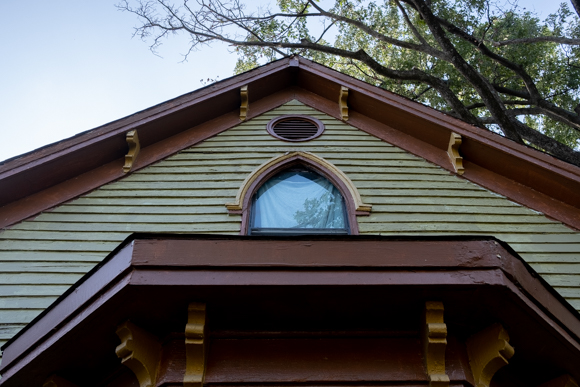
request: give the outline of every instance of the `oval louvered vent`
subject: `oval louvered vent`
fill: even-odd
[[[279,116],[268,123],[267,129],[270,134],[275,137],[282,140],[295,142],[298,141],[307,141],[317,137],[322,134],[324,127],[323,123],[317,119],[312,117],[295,115]]]

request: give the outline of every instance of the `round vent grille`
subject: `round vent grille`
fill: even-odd
[[[307,141],[317,137],[322,134],[324,127],[323,123],[315,118],[306,116],[290,115],[275,118],[268,123],[267,129],[270,134],[275,137],[286,141],[290,141],[294,142],[299,141]]]

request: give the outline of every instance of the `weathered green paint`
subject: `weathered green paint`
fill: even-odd
[[[310,151],[328,160],[345,172],[358,188],[364,202],[374,205],[370,217],[358,217],[361,233],[388,235],[492,235],[508,243],[576,308],[580,310],[580,234],[539,214],[456,176],[428,162],[301,104],[294,101],[157,163],[27,221],[23,222],[0,234],[0,343],[13,335],[132,232],[202,233],[239,234],[240,216],[229,216],[223,204],[233,201],[243,179],[258,166],[271,158],[292,150]],[[317,139],[302,143],[284,142],[269,136],[265,130],[266,123],[273,117],[290,113],[311,115],[326,123],[326,132]]]

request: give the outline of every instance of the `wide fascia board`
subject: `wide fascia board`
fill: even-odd
[[[239,124],[239,88],[249,84],[250,107],[248,117],[250,119],[291,99],[297,99],[336,118],[341,119],[338,101],[341,86],[349,88],[350,117],[347,123],[367,132],[453,172],[446,149],[449,137],[454,132],[464,137],[461,150],[466,168],[464,178],[556,219],[573,228],[580,229],[580,168],[466,123],[437,111],[302,58],[286,58],[195,92],[177,98],[120,120],[11,160],[0,166],[0,185],[14,191],[13,200],[0,204],[0,228],[9,226],[105,184],[122,177],[122,159],[126,150],[125,135],[128,130],[147,129],[156,136],[153,140],[142,142],[142,151],[133,170],[137,170]],[[90,159],[90,154],[105,154],[109,151],[110,155],[107,160],[75,175],[54,181],[22,198],[17,196],[22,182],[34,182],[51,163],[58,161],[63,165],[72,167],[79,158]],[[184,127],[163,138],[163,130],[152,131],[154,123],[177,115],[208,102],[218,103],[220,97],[226,102],[215,115],[191,127]],[[112,138],[117,142],[116,150],[110,150]]]
[[[499,289],[517,301],[520,319],[537,322],[545,332],[574,356],[570,361],[580,358],[580,316],[507,246],[490,237],[428,238],[390,238],[370,237],[304,238],[300,239],[199,236],[146,235],[142,234],[128,239],[97,268],[90,272],[3,347],[4,355],[0,369],[3,375],[0,385],[12,385],[11,376],[26,378],[27,365],[47,353],[58,357],[69,332],[81,329],[92,321],[102,321],[97,316],[107,303],[115,297],[117,303],[132,302],[117,297],[136,297],[133,293],[122,294],[128,288],[154,287],[160,291],[183,291],[184,287],[257,286],[312,286],[345,287],[362,286],[444,289],[457,291],[482,287],[482,291]],[[66,356],[79,356],[78,352],[65,350]],[[155,305],[144,304],[150,312],[156,310]],[[423,259],[428,254],[430,261]]]

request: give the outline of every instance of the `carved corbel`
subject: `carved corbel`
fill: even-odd
[[[244,121],[247,117],[247,116],[249,109],[249,105],[248,86],[246,85],[240,88],[241,103],[240,110],[240,121]]]
[[[339,106],[342,120],[347,121],[349,117],[348,112],[347,98],[348,98],[349,89],[343,86],[341,86],[339,98]]]
[[[555,379],[549,381],[545,383],[538,387],[579,387],[579,386],[576,380],[569,375],[563,375]]]
[[[126,133],[126,140],[129,146],[129,150],[125,157],[125,163],[123,167],[123,172],[128,173],[132,168],[140,151],[140,143],[138,135],[137,130],[132,130]]]
[[[458,134],[451,132],[448,148],[448,154],[450,158],[452,164],[457,174],[462,175],[464,172],[463,159],[459,152],[459,149],[462,143],[462,137]]]
[[[60,377],[56,375],[53,375],[47,379],[43,384],[43,387],[76,387],[78,386],[74,384],[65,379]]]
[[[206,340],[205,336],[206,314],[206,305],[202,303],[190,303],[188,309],[188,322],[185,328],[186,364],[186,368],[184,378],[184,387],[201,387],[203,384],[205,371],[206,355]]]
[[[444,307],[442,302],[426,302],[424,314],[423,341],[423,345],[425,366],[429,379],[429,385],[432,387],[445,387],[449,386],[450,380],[446,373],[445,364],[445,353],[447,342],[446,338],[447,334],[447,328],[444,322]]]
[[[470,365],[474,379],[475,387],[489,387],[492,378],[499,369],[508,364],[508,360],[514,355],[514,349],[509,343],[509,336],[507,332],[500,324],[495,324],[471,336],[467,341],[467,349],[469,357]]]
[[[128,321],[118,327],[116,332],[122,343],[116,347],[116,354],[121,359],[122,363],[129,367],[137,377],[140,387],[152,387],[155,385],[162,346],[158,339],[153,335]]]

